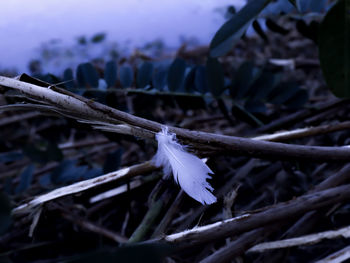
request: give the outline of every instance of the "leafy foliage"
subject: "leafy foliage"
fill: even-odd
[[[171,91],[175,91],[179,92],[183,91],[184,79],[185,79],[186,63],[183,59],[179,58],[176,58],[171,65],[169,69],[168,76],[168,89]]]
[[[350,98],[350,6],[346,0],[340,0],[331,8],[325,17],[321,25],[319,43],[319,52],[320,60],[324,76],[330,88],[335,95],[339,97],[346,98]]]
[[[320,79],[320,68],[312,52],[318,44],[322,69],[327,83],[338,97],[348,97],[349,52],[342,43],[348,43],[348,15],[341,21],[341,15],[346,9],[345,1],[340,0],[329,10],[326,1],[281,0],[277,1],[252,0],[237,13],[230,7],[228,20],[216,34],[208,51],[187,52],[183,47],[172,60],[167,56],[154,58],[138,51],[129,58],[111,58],[91,61],[65,70],[62,76],[44,75],[41,79],[91,99],[90,104],[95,100],[138,116],[195,130],[206,130],[244,136],[250,136],[271,129],[272,131],[326,123],[330,128],[335,121],[347,119],[348,111],[342,107],[336,116],[321,112],[322,106],[317,101],[330,98]],[[44,206],[37,226],[32,230],[34,220],[14,220],[11,242],[1,244],[16,261],[49,261],[55,258],[69,262],[116,262],[161,262],[168,253],[165,247],[140,244],[116,247],[117,238],[132,237],[139,228],[142,233],[140,240],[180,231],[195,226],[205,210],[201,225],[232,217],[232,210],[248,211],[291,199],[312,189],[316,183],[334,173],[336,165],[272,160],[258,161],[242,156],[232,158],[215,153],[209,164],[219,176],[213,177],[213,184],[218,194],[219,204],[210,208],[196,207],[188,199],[181,203],[182,196],[173,185],[164,180],[153,182],[151,178],[159,178],[159,174],[129,178],[54,201]],[[147,160],[155,153],[151,142],[127,135],[111,134],[88,129],[86,125],[55,116],[35,116],[13,124],[0,139],[0,168],[6,169],[1,178],[3,191],[10,194],[17,206],[25,199],[68,184],[87,179]],[[294,139],[298,144],[313,145],[345,145],[349,143],[349,131],[340,131],[335,133]],[[330,216],[320,219],[333,227],[349,223],[341,217],[350,215],[348,205],[329,211]],[[10,204],[6,197],[0,195],[0,233],[11,227]],[[181,263],[184,259],[198,262],[209,253],[193,247],[193,252],[170,256]],[[105,34],[100,34],[90,38],[80,38],[81,45],[97,45],[105,40]],[[121,192],[97,204],[91,202],[92,198],[116,190]],[[18,95],[9,93],[5,100],[33,103]],[[243,36],[251,24],[259,36]],[[255,255],[241,255],[247,261],[265,261]],[[281,66],[268,60],[273,57],[282,58]],[[238,195],[233,207],[228,204],[231,195]],[[222,240],[215,240],[214,250],[223,245]],[[309,250],[302,248],[310,254],[320,248],[316,245]],[[321,231],[325,224],[319,224],[313,229]],[[28,256],[26,250],[42,252]],[[287,230],[281,226],[276,236]],[[29,227],[33,232],[33,238],[28,238]],[[269,123],[283,123],[271,128]],[[294,111],[298,119],[289,118]],[[198,151],[205,156],[212,152]],[[327,12],[321,25],[320,17]],[[339,247],[340,242],[334,242],[334,248]],[[28,127],[33,127],[28,137]],[[301,58],[296,54],[302,49]],[[327,246],[327,253],[334,249]],[[295,256],[296,251],[287,251]],[[281,43],[287,47],[282,51]],[[140,186],[136,193],[135,186]]]
[[[104,74],[104,78],[109,88],[115,86],[117,79],[117,65],[115,61],[111,61],[107,62],[105,67]]]
[[[151,84],[152,77],[153,73],[153,64],[150,62],[142,62],[139,66],[137,73],[136,84],[138,88],[145,88]]]
[[[244,8],[237,13],[218,30],[211,42],[210,47],[210,55],[214,57],[222,56],[232,49],[233,45],[238,41],[252,21],[271,0],[256,0],[254,1],[250,1],[246,4]]]

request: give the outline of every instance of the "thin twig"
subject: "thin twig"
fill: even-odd
[[[334,108],[344,105],[348,104],[348,100],[344,100],[336,99],[329,102],[326,102],[320,105],[316,108],[316,107],[310,109],[306,109],[290,114],[287,116],[283,118],[281,118],[257,129],[258,132],[267,132],[272,131],[291,124],[294,123],[299,122],[304,119],[308,117],[328,110]]]
[[[257,140],[272,141],[278,141],[278,142],[295,139],[329,133],[337,131],[346,129],[350,129],[350,121],[346,121],[344,122],[333,124],[329,124],[316,127],[303,128],[290,131],[279,132],[274,134],[264,135],[252,138],[253,139]]]
[[[349,226],[333,231],[326,231],[322,232],[289,239],[279,240],[271,242],[265,242],[257,245],[248,250],[247,252],[263,252],[267,250],[271,250],[275,249],[286,248],[296,246],[314,244],[322,241],[325,239],[333,239],[342,237],[346,238],[350,238],[350,226]]]
[[[327,257],[317,261],[314,263],[339,263],[344,262],[349,259],[350,259],[350,246],[348,246],[346,247],[327,256]]]
[[[223,152],[253,156],[261,158],[293,159],[323,161],[350,161],[350,149],[342,147],[327,147],[307,146],[293,145],[253,140],[249,139],[188,130],[174,127],[169,127],[169,131],[174,133],[181,139],[185,141],[190,142],[196,147],[196,144],[207,145],[212,148],[215,147],[218,152]],[[66,115],[69,112],[82,118],[88,120],[104,122],[113,124],[124,123],[137,128],[146,133],[144,134],[137,133],[139,137],[149,138],[151,133],[157,132],[161,130],[162,124],[132,115],[90,100],[69,92],[56,88],[54,90],[42,87],[5,77],[0,77],[0,85],[16,89],[24,93],[28,96],[49,103],[65,112]]]
[[[199,262],[202,263],[219,263],[230,262],[233,258],[233,257],[243,253],[250,247],[252,243],[255,243],[261,241],[269,234],[273,231],[280,226],[270,226],[268,227],[264,227],[252,230],[244,234],[228,244],[223,248],[218,250],[214,253]]]
[[[80,218],[78,218],[74,215],[72,215],[66,212],[62,211],[62,217],[77,225],[78,225],[84,229],[85,229],[103,236],[112,240],[118,243],[125,243],[127,240],[127,238],[119,234],[105,228],[96,224]]]
[[[137,175],[153,171],[157,168],[149,162],[147,162],[140,164],[136,165],[113,172],[94,178],[82,181],[63,187],[54,190],[48,193],[39,196],[28,202],[17,207],[12,210],[12,214],[15,215],[29,212],[33,208],[43,204],[49,201],[69,195],[82,192],[100,185],[114,181],[122,179],[130,178]]]
[[[178,245],[178,249],[182,249],[219,239],[235,235],[266,225],[282,220],[294,218],[308,211],[313,210],[346,200],[350,198],[350,184],[337,187],[301,196],[288,202],[280,203],[272,207],[266,208],[261,211],[243,214],[243,215],[226,220],[174,234],[165,236],[162,240],[168,243]]]

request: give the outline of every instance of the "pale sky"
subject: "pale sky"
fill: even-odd
[[[224,21],[222,13],[216,12],[215,8],[223,8],[229,5],[235,4],[239,7],[244,4],[246,0],[132,0],[72,0],[68,1],[56,0],[3,0],[1,4],[2,13],[0,17],[0,68],[16,68],[24,72],[28,60],[32,58],[41,43],[54,39],[60,39],[67,43],[73,43],[78,36],[83,35],[91,36],[98,32],[106,32],[109,41],[124,43],[128,40],[132,40],[131,45],[140,46],[144,43],[160,38],[164,40],[166,44],[173,47],[179,45],[179,36],[195,37],[203,44],[208,44],[214,33]]]

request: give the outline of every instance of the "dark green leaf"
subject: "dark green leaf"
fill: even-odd
[[[289,33],[289,30],[286,29],[277,24],[276,22],[269,18],[267,18],[265,23],[267,27],[268,28],[272,31],[280,34],[285,35]]]
[[[328,0],[309,0],[309,8],[311,12],[321,12],[326,9]]]
[[[232,108],[232,115],[236,118],[245,122],[253,126],[261,126],[264,124],[252,114],[238,104],[235,103]]]
[[[268,38],[261,26],[259,22],[256,20],[254,20],[252,24],[253,28],[258,35],[267,43],[268,42]]]
[[[117,80],[117,65],[115,61],[110,61],[106,63],[104,74],[104,78],[108,86],[109,87],[114,87]]]
[[[34,165],[30,165],[26,167],[21,174],[19,183],[15,190],[16,195],[17,194],[22,192],[28,189],[31,183],[32,183],[33,175],[35,169]]]
[[[136,83],[138,88],[144,88],[151,84],[152,77],[153,71],[153,65],[151,62],[145,61],[147,62],[143,62],[139,67],[137,72],[137,76]]]
[[[82,88],[83,87],[85,87],[87,82],[86,81],[84,75],[83,68],[83,64],[79,64],[77,68],[76,74],[76,78],[78,86]]]
[[[97,88],[99,83],[99,75],[97,71],[94,66],[90,63],[84,63],[79,65],[78,64],[77,73],[77,80],[80,87],[84,87],[87,85],[91,86],[89,87]]]
[[[265,18],[270,17],[274,17],[285,14],[288,14],[295,11],[296,7],[289,1],[285,0],[272,0],[270,4],[263,9],[259,15],[260,16]]]
[[[183,59],[179,58],[176,58],[170,66],[168,74],[168,89],[171,91],[175,91],[179,92],[184,90],[184,83],[185,77],[186,63]]]
[[[101,42],[105,39],[106,35],[105,33],[99,33],[95,34],[91,39],[92,44],[93,43],[97,43]]]
[[[242,99],[248,92],[251,86],[260,75],[261,71],[256,67],[254,65],[252,62],[247,61],[242,64],[237,71],[232,82],[230,89],[230,94],[232,98],[237,99]]]
[[[224,72],[222,67],[220,63],[217,58],[212,58],[208,57],[206,65],[206,69],[208,86],[209,90],[212,94],[215,98],[216,97],[220,96],[223,92],[225,88],[224,77]]]
[[[63,79],[65,88],[69,90],[75,89],[74,88],[74,81],[73,70],[69,68],[68,68],[64,71],[63,75]]]
[[[11,208],[10,203],[7,197],[7,196],[0,192],[0,235],[4,233],[10,225],[11,223]]]
[[[261,74],[252,85],[249,90],[247,96],[249,99],[254,101],[259,100],[264,100],[269,93],[275,88],[280,81],[281,77],[279,73],[273,73],[266,70],[264,70]]]
[[[155,89],[159,90],[160,91],[164,90],[164,89],[167,84],[168,72],[168,68],[166,67],[161,67],[163,66],[156,68],[154,75],[153,73],[152,83]]]
[[[186,92],[193,92],[195,89],[195,83],[196,67],[192,67],[186,76],[185,81],[184,88]]]
[[[119,72],[119,79],[122,86],[122,87],[126,88],[131,87],[132,84],[134,80],[134,76],[133,69],[128,65],[124,65],[120,67]]]
[[[208,90],[208,88],[207,73],[206,67],[199,65],[201,66],[197,66],[195,71],[194,86],[195,90],[196,90],[202,93],[206,93]]]
[[[239,40],[251,22],[263,9],[271,0],[253,0],[255,1],[250,1],[236,14],[219,29],[212,40],[210,46],[210,56],[215,57],[222,56],[232,49],[233,45]]]
[[[295,0],[296,4],[295,6],[297,7],[298,11],[302,13],[311,12],[320,12],[325,9],[327,4],[327,0]]]
[[[350,5],[348,1],[344,0],[340,0],[329,10],[321,24],[320,30],[319,47],[319,56],[324,77],[329,87],[337,97],[346,98],[350,98]]]

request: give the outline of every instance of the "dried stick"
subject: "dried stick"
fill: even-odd
[[[272,141],[277,141],[279,142],[288,140],[297,139],[305,137],[317,135],[324,134],[337,131],[346,129],[350,129],[350,121],[346,121],[344,122],[333,124],[329,124],[315,127],[303,128],[289,131],[279,132],[274,134],[264,135],[252,138],[253,139],[257,140]]]
[[[341,186],[301,196],[288,202],[280,203],[272,207],[253,213],[249,213],[233,218],[178,233],[166,236],[162,239],[157,241],[164,241],[171,244],[176,244],[178,249],[182,249],[235,235],[282,220],[286,220],[297,217],[306,212],[327,206],[339,202],[346,200],[350,198],[350,184]],[[154,240],[149,242],[156,242]]]
[[[63,112],[67,115],[78,116],[82,119],[93,121],[99,121],[113,124],[124,123],[130,126],[131,133],[143,138],[154,138],[154,133],[160,131],[162,126],[160,123],[140,118],[87,99],[69,92],[56,88],[46,88],[5,77],[0,77],[0,85],[16,89],[30,97],[50,104],[54,106],[55,110]],[[184,129],[173,127],[169,127],[169,131],[177,134],[178,138],[193,143],[195,148],[197,144],[216,148],[218,152],[225,152],[253,156],[263,158],[291,159],[323,161],[346,161],[350,160],[350,149],[342,147],[326,147],[308,146],[292,145],[279,143],[260,141],[230,136],[219,135],[210,133],[191,131]]]
[[[316,263],[339,263],[344,262],[348,259],[350,258],[350,246],[348,246],[336,252],[331,254],[325,258],[322,259],[315,262]]]
[[[320,217],[320,211],[309,211],[300,218],[283,234],[283,238],[291,238],[305,233],[311,229],[314,224],[316,224]],[[345,183],[345,182],[349,181],[350,177],[350,164],[346,164],[340,171],[327,178],[316,186],[311,192],[324,190],[328,188],[334,187]],[[280,251],[276,254],[275,252],[274,258],[269,257],[271,262],[279,262],[283,254],[283,251]]]
[[[277,228],[276,226],[271,226],[267,227],[262,227],[245,233],[233,241],[232,241],[224,247],[218,250],[214,253],[199,262],[202,263],[219,263],[230,262],[234,255],[238,255],[242,253],[247,250],[247,248],[251,247],[251,244],[261,241],[269,234]]]
[[[78,225],[82,228],[98,234],[110,239],[118,243],[125,243],[127,242],[127,238],[119,234],[105,228],[96,224],[80,218],[78,218],[74,215],[72,215],[64,211],[62,211],[61,215],[63,216],[62,217],[69,221],[70,221],[74,224]]]
[[[310,109],[305,109],[289,115],[283,118],[281,118],[257,129],[258,132],[266,132],[274,130],[279,129],[284,126],[292,124],[302,120],[308,117],[340,106],[348,104],[348,100],[344,100],[336,99],[330,102],[326,102],[316,108]]]
[[[221,248],[202,261],[207,263],[212,262],[225,262],[230,259],[242,253],[248,248],[260,241],[262,233],[266,236],[272,232],[279,229],[280,227],[279,225],[277,229],[273,225],[267,226],[257,229],[248,232],[244,234],[224,247]],[[349,179],[350,175],[350,165],[346,165],[337,173],[329,177],[325,180],[316,186],[314,190],[318,190],[318,191],[337,186],[345,182]],[[288,231],[285,235],[285,237],[289,237],[297,235],[300,233],[300,228],[304,231],[309,229],[317,220],[319,216],[316,216],[318,212],[314,211],[310,211],[298,220]]]
[[[130,178],[140,174],[147,173],[158,169],[149,162],[146,162],[141,164],[136,165],[113,172],[94,178],[82,181],[63,187],[54,190],[48,193],[39,196],[28,202],[17,207],[12,210],[12,214],[15,215],[30,212],[33,208],[58,198],[69,195],[82,192],[100,185],[114,181],[122,179]]]
[[[322,241],[325,239],[332,239],[344,237],[345,238],[350,238],[350,226],[348,226],[337,230],[327,231],[322,232],[308,235],[300,236],[301,237],[287,239],[261,243],[249,249],[247,252],[263,252],[269,250],[285,248],[297,246],[301,245],[305,245],[314,244]]]
[[[4,118],[3,117],[0,121],[0,126],[4,126],[7,125],[21,121],[23,121],[32,118],[40,116],[40,112],[26,112],[28,113],[18,114],[14,116],[11,116]]]

